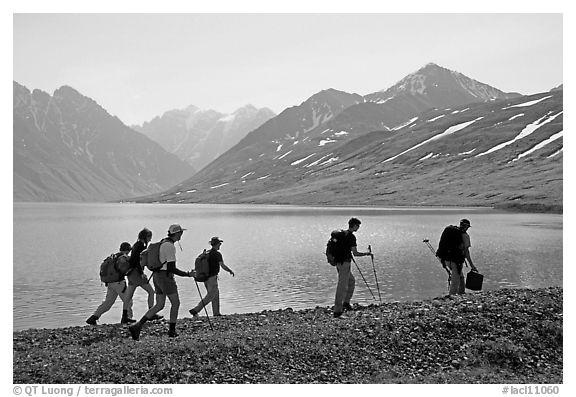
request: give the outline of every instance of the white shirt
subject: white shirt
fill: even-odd
[[[167,270],[167,262],[176,262],[176,252],[174,243],[170,241],[166,241],[161,244],[159,251],[159,257],[160,261],[164,265],[158,270]]]

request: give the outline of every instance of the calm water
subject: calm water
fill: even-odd
[[[436,297],[446,293],[446,274],[422,240],[428,238],[435,247],[444,226],[465,217],[471,219],[472,258],[484,277],[484,290],[506,287],[539,287],[562,285],[562,216],[547,214],[512,214],[480,209],[415,209],[313,208],[282,206],[120,204],[15,203],[14,207],[13,304],[14,330],[30,328],[51,328],[85,324],[84,320],[94,311],[106,293],[98,277],[99,265],[104,257],[117,250],[122,241],[134,243],[139,230],[145,226],[154,231],[153,242],[163,238],[170,223],[179,223],[187,229],[181,241],[182,252],[177,246],[178,267],[189,271],[197,254],[207,246],[210,236],[219,235],[224,241],[221,251],[226,264],[236,272],[234,279],[224,271],[220,276],[222,313],[239,313],[291,307],[295,309],[332,305],[337,271],[325,262],[324,249],[331,230],[345,227],[350,216],[361,218],[362,226],[356,234],[360,251],[372,244],[382,301],[400,301]],[[181,299],[180,317],[200,299],[192,278],[177,278]],[[374,301],[357,269],[352,267],[357,280],[354,302],[368,304]],[[361,257],[356,260],[373,291],[378,296],[370,257]],[[134,297],[134,316],[138,318],[146,311],[146,293],[138,288]],[[100,323],[117,323],[121,314],[121,303],[119,298],[114,307],[100,318]],[[169,304],[161,313],[168,317]]]

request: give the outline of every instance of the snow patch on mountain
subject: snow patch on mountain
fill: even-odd
[[[216,185],[209,188],[211,189],[216,189],[227,185],[230,183],[226,182],[228,183],[222,183],[224,184]]]
[[[518,135],[511,140],[505,142],[493,147],[486,151],[475,156],[476,157],[480,157],[492,153],[501,149],[531,134],[539,128],[548,123],[552,121],[557,117],[563,113],[563,111],[561,111],[555,115],[549,117],[548,114],[544,116],[532,123],[527,125]],[[541,121],[545,119],[545,121]]]
[[[295,161],[291,163],[292,166],[297,165],[307,160],[315,155],[317,153],[314,153],[306,157]]]
[[[311,163],[304,166],[304,167],[309,168],[314,166],[318,164],[323,160],[326,158],[331,156],[333,154],[331,153],[326,155],[325,155]]]
[[[382,163],[388,162],[393,160],[404,154],[409,152],[428,143],[445,137],[463,129],[475,122],[483,118],[484,117],[479,117],[475,119],[467,122],[466,122],[453,126],[449,127],[448,129],[443,132],[432,137],[414,146],[402,152],[397,155],[382,161]]]
[[[321,147],[325,145],[330,143],[334,143],[337,142],[337,141],[330,138],[326,138],[328,139],[322,140],[320,141],[318,146]]]
[[[396,130],[400,129],[409,125],[415,121],[418,120],[418,117],[415,117],[406,122],[393,128],[392,129],[392,130]]]
[[[526,102],[502,108],[502,110],[511,109],[509,108],[524,107],[531,106],[552,97],[553,96],[547,96],[539,99]]]
[[[555,157],[557,155],[563,152],[563,148],[560,149],[554,153],[547,157],[550,158]]]
[[[321,163],[320,162],[320,166],[324,165],[329,164],[338,160],[340,158],[338,157],[333,157],[329,159]]]
[[[561,131],[551,136],[545,140],[539,143],[532,148],[524,152],[519,155],[514,159],[510,162],[512,162],[516,161],[534,152],[535,151],[544,147],[550,143],[558,139],[563,137],[563,131]]]
[[[278,160],[282,159],[291,153],[292,153],[292,150],[291,150],[287,152],[286,153],[279,157],[278,156]]]
[[[520,117],[524,116],[524,113],[520,113],[520,114],[515,115],[509,118],[508,121],[510,121]]]
[[[446,116],[446,115],[443,114],[428,120],[425,122],[432,122],[437,120]]]

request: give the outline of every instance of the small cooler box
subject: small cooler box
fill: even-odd
[[[472,290],[476,291],[480,291],[482,288],[483,279],[483,275],[477,272],[471,271],[467,274],[465,285],[466,288]]]

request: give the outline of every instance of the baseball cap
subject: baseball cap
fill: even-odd
[[[460,222],[460,224],[465,225],[469,227],[471,227],[470,221],[467,219],[461,219]]]
[[[174,234],[188,229],[184,229],[178,224],[173,224],[169,226],[168,233],[170,234]]]

